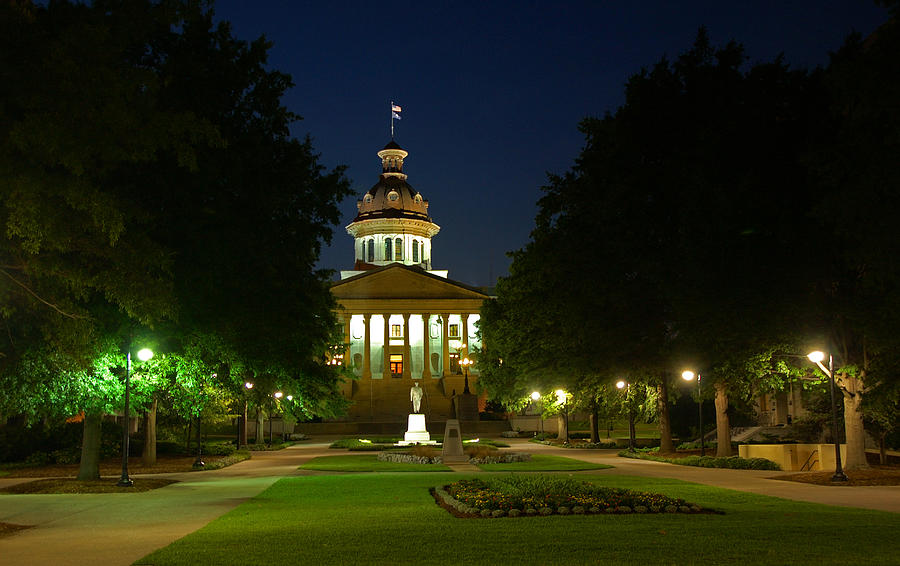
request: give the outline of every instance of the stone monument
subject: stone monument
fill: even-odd
[[[417,381],[410,390],[410,401],[412,402],[413,412],[408,415],[408,426],[404,436],[404,440],[399,442],[398,445],[427,444],[437,444],[437,442],[430,439],[430,435],[426,427],[425,418],[424,414],[419,413],[423,391]]]
[[[451,419],[446,422],[444,436],[442,451],[442,463],[468,463],[468,458],[465,454],[463,448],[459,421],[455,419]]]

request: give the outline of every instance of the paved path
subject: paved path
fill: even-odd
[[[85,565],[124,566],[198,529],[262,491],[281,477],[311,473],[297,471],[297,466],[314,457],[330,453],[326,442],[294,446],[278,452],[254,453],[252,459],[221,470],[198,473],[164,474],[181,481],[165,488],[134,494],[62,495],[0,495],[0,522],[30,525],[34,527],[0,539],[0,566]],[[803,501],[900,512],[900,487],[828,487],[773,480],[779,472],[705,469],[619,458],[610,450],[587,450],[565,449],[513,440],[514,449],[536,453],[558,455],[614,465],[614,469],[591,472],[658,477],[669,477],[727,488]],[[0,487],[23,481],[16,479],[0,479]]]

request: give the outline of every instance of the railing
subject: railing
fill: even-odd
[[[818,463],[818,459],[811,462],[809,461],[819,453],[817,449],[811,452],[805,463],[801,466],[800,471],[808,471],[812,470],[812,466]]]

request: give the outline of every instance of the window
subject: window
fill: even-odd
[[[386,261],[390,261],[392,256],[392,241],[390,238],[386,238],[384,242],[384,257]]]
[[[414,240],[412,243],[412,259],[413,263],[418,263],[419,261],[419,242]]]
[[[391,191],[388,195],[388,199],[393,202],[397,201],[399,198],[399,194],[395,191]]]
[[[374,262],[375,257],[375,246],[374,241],[375,240],[372,239],[368,240],[368,256],[367,260],[370,262]]]
[[[389,360],[392,377],[401,377],[403,373],[403,354],[391,354]]]
[[[450,324],[448,330],[449,338],[460,338],[460,331],[459,324]]]
[[[396,238],[395,243],[395,261],[403,261],[403,242],[401,238]]]
[[[391,326],[391,337],[394,338],[403,338],[402,325],[398,324],[394,324],[392,325]]]

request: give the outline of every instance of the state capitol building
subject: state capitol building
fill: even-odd
[[[358,378],[345,384],[343,394],[352,402],[347,419],[357,423],[404,422],[410,411],[409,390],[415,381],[423,388],[422,410],[430,421],[443,421],[450,418],[478,420],[478,405],[469,388],[477,378],[477,373],[465,364],[466,359],[474,361],[481,347],[475,327],[483,301],[490,298],[486,291],[449,279],[447,270],[433,269],[433,238],[441,230],[429,214],[428,201],[408,183],[402,167],[409,153],[392,140],[377,154],[383,165],[378,182],[357,202],[358,214],[345,229],[354,239],[354,270],[341,271],[341,280],[332,285],[332,292],[339,306],[337,312],[344,325],[345,351],[343,361]]]

